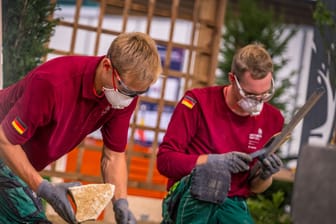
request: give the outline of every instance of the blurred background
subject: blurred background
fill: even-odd
[[[166,178],[160,175],[155,167],[156,153],[175,106],[186,90],[191,88],[227,84],[227,77],[234,52],[241,47],[252,42],[261,42],[270,53],[275,63],[274,77],[277,91],[271,103],[279,107],[284,115],[287,123],[299,108],[316,88],[322,87],[327,90],[323,97],[306,117],[294,130],[290,140],[281,147],[279,153],[285,164],[271,188],[264,193],[249,200],[251,211],[257,223],[291,223],[291,203],[296,171],[301,148],[306,145],[328,146],[336,144],[335,113],[336,108],[335,91],[336,87],[335,78],[335,45],[336,35],[335,16],[336,6],[333,0],[309,1],[305,0],[125,0],[1,0],[1,59],[0,88],[4,88],[16,82],[37,65],[47,60],[63,55],[105,55],[112,40],[119,34],[125,32],[138,31],[147,33],[156,41],[163,65],[163,72],[156,84],[145,94],[141,96],[131,121],[127,148],[129,176],[128,190],[130,206],[139,221],[150,223],[159,223],[161,219],[161,203],[166,193]],[[69,154],[45,169],[41,174],[53,181],[77,180],[86,183],[101,183],[99,166],[102,141],[98,131],[91,134]],[[99,222],[112,223],[113,214],[110,204],[99,218]],[[57,223],[61,223],[51,208],[47,208],[50,216]]]

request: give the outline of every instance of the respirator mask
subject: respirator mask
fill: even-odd
[[[127,96],[121,93],[116,89],[103,87],[103,89],[105,96],[108,101],[112,106],[112,108],[117,109],[122,109],[129,106],[133,100],[135,98],[133,97]]]
[[[268,101],[273,97],[275,89],[274,86],[274,80],[272,79],[271,83],[271,87],[269,91],[265,93],[259,95],[247,94],[240,85],[236,76],[234,74],[234,78],[240,94],[242,98],[237,103],[244,111],[248,113],[252,116],[256,116],[260,114],[263,108],[264,102]]]

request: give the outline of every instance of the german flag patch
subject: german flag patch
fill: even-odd
[[[11,123],[11,124],[16,131],[21,135],[26,131],[27,127],[27,125],[18,117],[16,117]]]
[[[192,109],[194,105],[195,105],[197,101],[191,97],[186,95],[186,97],[185,95],[181,103],[190,109]]]

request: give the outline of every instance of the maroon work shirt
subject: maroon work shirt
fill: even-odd
[[[32,71],[17,83],[7,88],[0,91],[0,121],[6,136],[12,144],[22,146],[30,161],[37,170],[41,170],[50,163],[59,158],[73,149],[90,133],[100,128],[102,133],[104,143],[108,148],[122,153],[125,149],[130,118],[136,105],[137,98],[127,107],[121,110],[113,109],[105,97],[97,97],[93,90],[95,73],[97,66],[104,56],[100,57],[86,56],[66,56],[53,59],[43,64]]]
[[[228,107],[225,101],[223,91],[223,86],[215,86],[188,91],[178,104],[173,114],[163,141],[160,145],[157,157],[157,165],[158,169],[161,173],[169,178],[168,188],[175,182],[190,173],[194,167],[198,156],[202,154],[218,154],[236,151],[247,153],[251,153],[262,148],[267,141],[275,134],[279,132],[283,128],[284,119],[279,110],[267,103],[265,103],[261,114],[257,116],[239,116],[231,111]],[[232,175],[230,192],[228,196],[240,196],[247,197],[250,193],[249,187],[247,182],[248,172]]]

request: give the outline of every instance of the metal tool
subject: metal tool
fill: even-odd
[[[261,149],[257,151],[250,154],[252,158],[257,158],[261,159],[273,153],[280,148],[280,147],[284,142],[288,140],[291,134],[291,133],[296,126],[306,115],[308,113],[321,97],[324,94],[325,90],[322,86],[321,88],[316,89],[311,95],[304,105],[300,108],[288,124],[284,127],[280,133],[272,137],[270,141]]]

